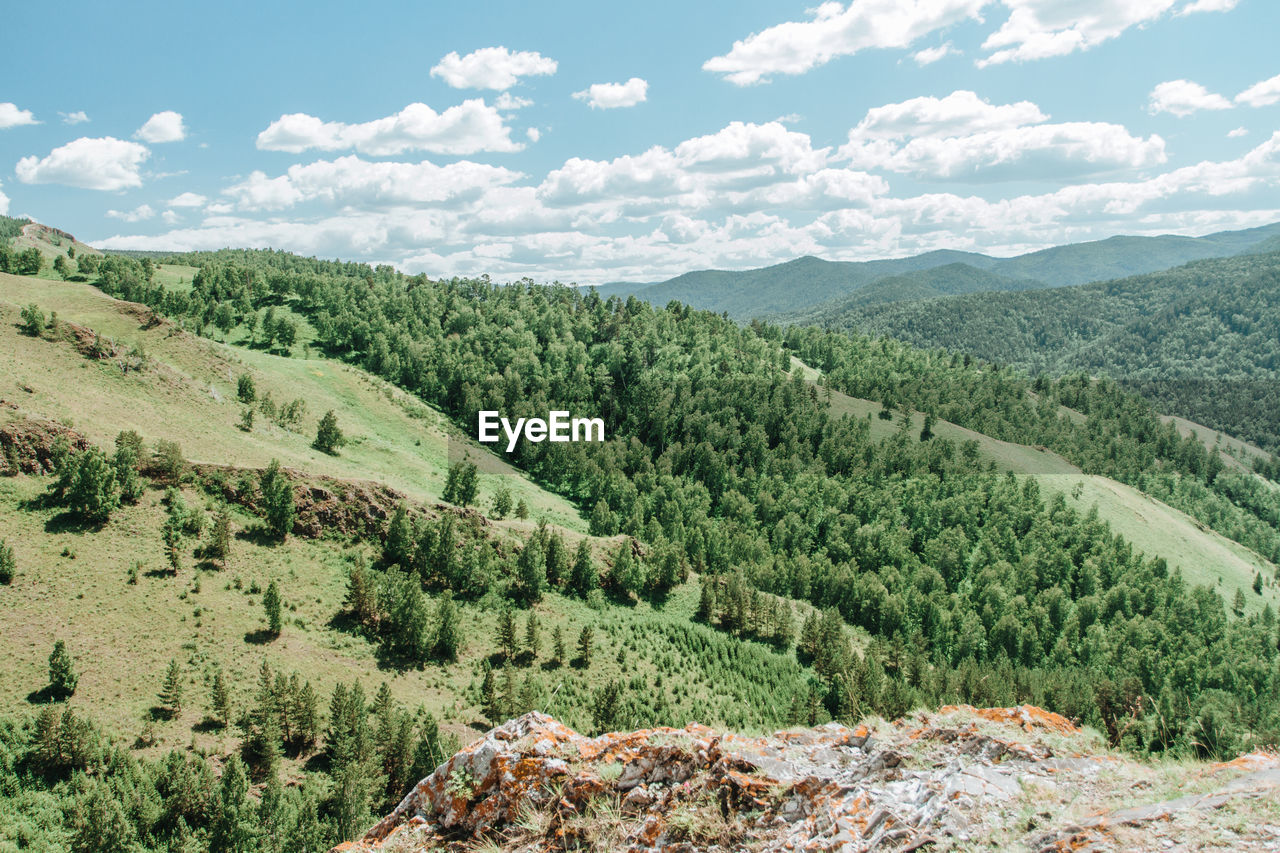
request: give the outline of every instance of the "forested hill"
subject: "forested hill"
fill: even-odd
[[[1033,374],[1064,375],[1075,372],[1112,377],[1141,392],[1162,411],[1181,416],[1250,441],[1273,451],[1280,449],[1280,252],[1200,261],[1171,270],[1102,283],[1034,292],[977,294],[873,306],[850,301],[821,318],[811,315],[807,319],[827,326],[896,337],[924,347],[940,347],[971,354]]]
[[[857,293],[863,297],[861,305],[938,295],[997,290],[1022,290],[1074,285],[1165,269],[1194,260],[1251,252],[1266,240],[1280,238],[1280,223],[1245,230],[1222,232],[1198,238],[1170,235],[1151,237],[1119,236],[1103,240],[1060,246],[1010,258],[998,258],[972,252],[936,251],[906,258],[857,262],[832,262],[810,256],[765,268],[739,271],[707,270],[686,273],[666,281],[649,284],[615,282],[600,287],[601,295],[634,295],[660,307],[673,300],[743,320],[801,312]]]

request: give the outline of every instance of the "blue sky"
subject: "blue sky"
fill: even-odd
[[[0,212],[29,216],[105,247],[175,249],[270,246],[302,253],[392,263],[407,271],[564,281],[657,280],[692,268],[751,268],[808,254],[849,261],[954,247],[1003,255],[1120,233],[1204,233],[1280,221],[1280,4],[1270,0],[858,0],[823,3],[548,4],[304,3],[165,3],[18,5],[6,12],[6,84],[0,91]]]

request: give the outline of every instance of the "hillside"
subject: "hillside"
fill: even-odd
[[[708,313],[546,287],[420,276],[273,251],[228,250],[155,259],[108,255],[60,273],[0,277],[0,415],[5,478],[0,480],[0,632],[15,639],[11,674],[0,685],[0,844],[48,849],[221,849],[229,836],[245,849],[316,850],[356,838],[479,732],[536,709],[586,733],[696,723],[746,733],[906,714],[959,701],[987,707],[1034,703],[1102,732],[1110,748],[1169,761],[1228,759],[1280,738],[1274,647],[1280,529],[1269,519],[1279,499],[1250,471],[1223,467],[1198,437],[1184,436],[1142,400],[1106,383],[1046,382],[885,340],[806,329],[740,325]],[[606,440],[568,445],[521,440],[511,454],[486,454],[468,440],[480,408],[532,415],[554,407],[602,418]],[[346,441],[321,444],[323,413]]]
[[[708,270],[686,273],[669,280],[645,285],[613,283],[602,286],[601,295],[634,295],[659,307],[673,300],[743,320],[761,317],[822,316],[836,310],[832,302],[853,297],[856,305],[872,305],[928,296],[998,290],[1035,290],[1076,285],[1165,269],[1195,260],[1246,253],[1268,240],[1280,237],[1280,223],[1247,230],[1222,232],[1198,238],[1169,235],[1154,237],[1117,236],[1105,240],[1064,245],[1009,258],[998,258],[970,252],[935,251],[912,257],[862,262],[834,262],[808,257],[764,268],[738,271]]]
[[[832,308],[820,321],[827,326],[901,338],[921,347],[942,347],[1018,368],[1030,374],[1062,375],[1078,372],[1118,379],[1142,393],[1164,411],[1247,440],[1273,451],[1280,445],[1280,254],[1270,253],[1200,261],[1163,272],[1075,287],[1023,293],[979,294],[876,306],[847,303]]]

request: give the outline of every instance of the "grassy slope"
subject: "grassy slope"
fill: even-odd
[[[186,678],[186,705],[178,720],[154,722],[158,749],[192,743],[218,751],[231,746],[231,735],[201,730],[213,668],[222,664],[240,706],[250,700],[261,661],[311,680],[325,702],[336,682],[359,679],[370,696],[383,679],[409,707],[424,706],[462,736],[481,721],[470,686],[477,683],[481,658],[492,650],[496,613],[480,604],[462,605],[465,656],[458,665],[401,672],[380,667],[373,644],[330,623],[343,606],[348,556],[360,545],[294,539],[272,548],[238,536],[226,570],[196,567],[194,538],[187,540],[182,573],[164,574],[162,492],[152,488],[137,507],[121,507],[100,531],[83,530],[32,502],[48,487],[46,477],[0,478],[0,534],[17,550],[18,572],[12,587],[0,587],[0,632],[9,658],[0,685],[0,712],[28,710],[27,697],[46,683],[47,657],[55,639],[66,639],[82,678],[72,704],[128,738],[140,733],[151,714],[168,660],[177,658]],[[274,457],[307,473],[378,480],[423,501],[439,500],[451,431],[439,412],[354,368],[321,359],[287,358],[201,339],[166,325],[143,331],[139,307],[111,299],[88,285],[0,275],[0,399],[15,405],[3,417],[46,417],[67,423],[108,448],[120,429],[135,428],[148,440],[175,439],[194,460],[256,467]],[[710,721],[749,729],[757,725],[754,709],[777,701],[741,691],[766,691],[783,680],[764,678],[759,686],[731,688],[712,679],[663,632],[678,629],[705,633],[712,644],[738,642],[689,621],[699,598],[696,580],[678,588],[661,608],[612,606],[594,612],[582,602],[551,594],[539,608],[545,661],[554,625],[562,626],[571,657],[583,624],[597,627],[591,670],[538,669],[554,713],[581,714],[592,689],[607,680],[639,676],[651,685],[661,674],[670,705],[686,720]],[[86,360],[69,342],[34,339],[18,332],[18,306],[32,303],[121,341],[143,344],[155,363],[146,372],[123,375],[114,362]],[[539,515],[565,528],[572,548],[585,528],[574,506],[542,490],[499,458],[473,445],[472,453],[482,469],[482,500],[503,481]],[[281,402],[300,396],[309,404],[302,434],[258,423],[250,434],[236,428],[242,406],[234,400],[236,375],[247,370]],[[308,446],[319,413],[334,408],[352,443],[335,459]],[[253,642],[265,624],[260,592],[273,579],[280,583],[286,608],[286,631],[272,643]],[[780,670],[801,676],[794,659],[746,644]],[[526,535],[534,522],[497,522],[499,529]],[[243,532],[255,519],[237,510],[234,525]],[[206,507],[206,499],[188,488],[187,503]],[[133,563],[141,563],[137,585],[126,582]],[[615,542],[593,541],[598,558]]]
[[[143,331],[137,307],[106,296],[92,286],[0,274],[0,398],[16,402],[25,412],[72,424],[96,443],[109,446],[120,429],[136,429],[148,440],[176,440],[193,460],[260,468],[276,457],[286,466],[335,477],[378,480],[424,502],[440,499],[451,448],[468,450],[481,469],[481,504],[486,506],[500,481],[528,503],[532,514],[573,530],[586,530],[576,508],[560,497],[544,491],[499,458],[457,432],[439,411],[358,369],[325,359],[288,358],[260,351],[224,345],[177,331],[169,323]],[[32,303],[120,342],[142,345],[155,364],[149,371],[125,375],[110,361],[93,362],[81,356],[71,345],[30,338],[17,331],[19,307]],[[308,406],[300,433],[281,429],[259,415],[250,434],[237,429],[243,407],[235,398],[237,377],[246,371],[255,378],[259,395],[268,391],[279,404],[301,397]],[[350,442],[335,458],[309,447],[319,416],[332,408]]]
[[[1249,612],[1259,611],[1269,601],[1274,610],[1280,610],[1280,590],[1270,579],[1259,597],[1250,588],[1257,572],[1267,579],[1276,578],[1276,567],[1251,550],[1216,533],[1180,511],[1150,497],[1132,487],[1101,476],[1085,474],[1067,460],[1053,452],[994,439],[942,420],[934,426],[935,435],[957,442],[976,440],[984,457],[994,462],[999,470],[1035,476],[1046,489],[1063,494],[1082,513],[1095,506],[1101,518],[1142,553],[1165,558],[1171,568],[1180,568],[1187,582],[1214,587],[1229,603],[1238,588],[1244,591]],[[830,408],[835,414],[866,418],[869,414],[873,437],[885,438],[900,428],[900,412],[889,422],[875,417],[882,405],[872,401],[854,398],[832,390]],[[922,414],[913,414],[912,435],[918,435],[923,423]],[[797,360],[808,381],[816,378],[817,372]]]

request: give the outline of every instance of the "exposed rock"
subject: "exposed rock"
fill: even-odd
[[[752,851],[976,849],[1010,846],[1034,850],[1118,849],[1113,832],[1157,824],[1173,815],[1205,815],[1225,805],[1272,797],[1280,787],[1280,756],[1262,752],[1226,765],[1204,765],[1211,780],[1234,775],[1206,792],[1135,805],[1128,780],[1147,766],[1106,752],[1100,741],[1056,714],[1026,706],[991,709],[955,707],[877,727],[830,725],[757,737],[717,732],[699,725],[587,737],[536,711],[495,728],[436,769],[362,839],[334,849],[353,853],[465,850],[482,837],[504,850]],[[1203,849],[1216,849],[1214,837],[1238,849],[1275,850],[1280,842],[1280,830],[1257,829],[1252,838],[1209,826]],[[1072,820],[1081,802],[1122,803],[1121,807]],[[1154,836],[1137,845],[1126,835],[1127,849],[1165,849]]]
[[[32,418],[20,418],[0,425],[0,473],[46,474],[53,471],[53,449],[59,437],[65,438],[70,449],[74,451],[84,450],[89,446],[85,437],[65,426],[48,420]]]

